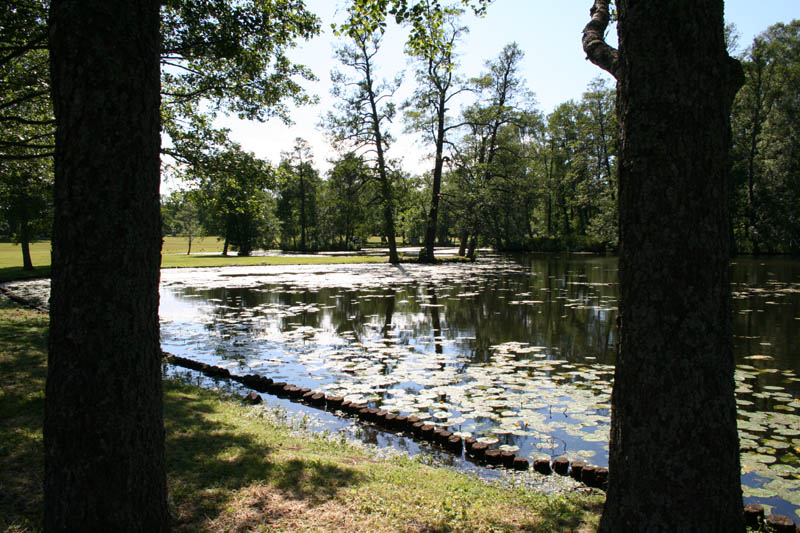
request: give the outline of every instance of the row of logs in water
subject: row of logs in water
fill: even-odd
[[[608,469],[587,464],[581,461],[570,462],[566,457],[555,458],[552,462],[547,459],[536,459],[531,466],[528,459],[516,455],[512,452],[495,449],[473,438],[462,438],[443,428],[439,428],[412,415],[408,416],[392,413],[382,409],[372,408],[363,403],[346,400],[340,396],[328,395],[263,376],[251,374],[242,376],[231,374],[229,370],[169,354],[164,354],[172,364],[201,372],[210,377],[232,379],[253,390],[304,403],[333,412],[338,411],[352,415],[363,421],[372,423],[386,430],[413,435],[416,439],[435,444],[459,456],[463,453],[474,462],[523,471],[531,469],[548,476],[554,472],[564,476],[570,476],[588,486],[605,490],[608,479]],[[247,398],[251,403],[259,403],[262,399],[257,393],[250,393]]]
[[[241,376],[232,374],[226,369],[166,353],[165,357],[172,364],[201,372],[210,377],[232,379],[255,391],[272,394],[279,397],[302,402],[315,407],[333,412],[338,411],[355,416],[363,421],[372,423],[386,430],[413,435],[417,439],[435,444],[459,456],[463,453],[474,462],[524,471],[531,467],[528,459],[516,455],[512,452],[490,448],[488,444],[470,437],[463,439],[447,430],[421,420],[417,417],[395,414],[382,409],[371,408],[363,403],[349,401],[340,396],[328,395],[263,376],[251,374]],[[566,457],[558,457],[551,462],[547,459],[535,459],[532,466],[533,470],[544,475],[555,473],[575,479],[590,487],[606,490],[608,481],[608,468],[590,465],[580,461],[570,462]],[[783,515],[771,515],[765,518],[763,506],[756,504],[750,504],[745,507],[745,518],[748,525],[754,528],[767,527],[769,531],[793,533],[800,532],[791,519]],[[261,403],[261,396],[252,391],[246,398],[250,403]]]

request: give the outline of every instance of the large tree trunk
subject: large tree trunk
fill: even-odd
[[[158,313],[158,288],[160,255],[159,162],[160,135],[159,98],[159,1],[128,2],[116,0],[53,0],[50,13],[50,50],[53,99],[56,119],[55,190],[49,351],[44,430],[45,458],[45,529],[49,531],[166,531],[168,526]]]
[[[618,77],[618,111],[621,129],[619,181],[621,255],[619,268],[621,328],[613,394],[609,466],[611,476],[600,531],[744,531],[734,389],[729,266],[728,189],[729,116],[734,95],[743,80],[740,64],[727,56],[723,35],[723,0],[699,0],[652,3],[618,0],[619,61],[604,61]],[[594,42],[586,50],[602,66],[604,60]]]

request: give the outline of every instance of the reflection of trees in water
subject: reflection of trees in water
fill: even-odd
[[[599,362],[612,362],[616,340],[615,311],[570,307],[570,301],[592,308],[614,302],[616,288],[592,285],[613,282],[616,276],[615,265],[605,260],[570,261],[559,259],[532,259],[529,272],[507,272],[482,276],[479,280],[419,285],[379,286],[369,289],[322,288],[313,290],[285,285],[253,288],[224,288],[205,290],[186,289],[185,294],[197,294],[206,299],[217,300],[208,328],[215,332],[214,339],[225,347],[222,336],[229,335],[243,342],[272,330],[285,331],[301,326],[331,333],[342,342],[335,348],[345,348],[353,342],[385,339],[401,346],[409,346],[433,335],[433,352],[438,355],[446,352],[438,339],[457,340],[456,348],[474,363],[488,362],[491,356],[490,346],[514,341],[549,347],[552,357],[578,362],[591,355]],[[317,312],[298,311],[294,316],[280,316],[269,312],[310,307],[319,308]],[[543,303],[511,305],[515,301],[540,301]]]

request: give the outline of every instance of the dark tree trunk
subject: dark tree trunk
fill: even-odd
[[[441,184],[444,164],[444,151],[445,127],[446,101],[444,95],[440,95],[437,110],[437,119],[436,142],[435,163],[432,177],[433,179],[432,188],[431,205],[426,222],[426,228],[423,246],[419,258],[421,263],[435,263],[434,247],[436,239],[441,188]]]
[[[478,236],[477,229],[471,235],[467,254],[467,258],[474,261],[476,256],[476,251]]]
[[[128,2],[116,0],[53,0],[49,19],[52,91],[56,119],[55,190],[49,349],[44,430],[45,460],[45,529],[49,531],[76,531],[155,532],[168,530],[158,311],[158,290],[160,255],[159,160],[160,138],[159,91],[159,1]]]
[[[461,234],[460,239],[460,243],[458,252],[458,256],[464,257],[466,252],[469,236],[469,232],[465,230]]]
[[[300,213],[301,235],[301,241],[300,248],[304,253],[306,250],[306,214],[305,203],[306,199],[305,190],[305,181],[303,175],[304,170],[301,169],[299,174],[300,182]]]
[[[224,242],[223,250],[222,252],[222,256],[226,256],[228,255],[229,243],[227,236],[226,235]]]
[[[30,230],[27,218],[23,218],[20,222],[20,243],[23,260],[23,270],[28,271],[33,271],[34,269],[31,258],[30,251]]]
[[[653,3],[618,0],[619,57],[606,62],[589,45],[587,52],[593,60],[616,74],[618,81],[618,111],[621,129],[619,180],[621,254],[619,268],[621,329],[613,392],[608,495],[599,531],[744,531],[734,388],[729,267],[728,192],[729,117],[734,94],[744,81],[740,65],[728,57],[723,36],[723,0],[700,0]]]

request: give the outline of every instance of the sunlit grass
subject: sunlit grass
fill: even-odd
[[[224,245],[224,241],[215,236],[206,236],[202,237],[193,237],[191,251],[193,254],[214,253],[220,253],[223,249]],[[184,236],[167,236],[163,238],[162,255],[171,254],[186,254],[188,250],[188,238]]]
[[[241,257],[233,255],[229,256],[211,255],[193,255],[189,256],[185,255],[162,255],[162,268],[186,267],[213,267],[257,265],[345,264],[360,263],[384,263],[388,261],[387,257],[356,256],[261,256]]]
[[[50,270],[50,241],[38,241],[30,244],[31,260],[35,270],[33,271],[24,271],[21,246],[13,243],[0,243],[0,282],[12,280],[36,277],[45,277],[49,276]]]
[[[193,239],[191,256],[186,254],[188,240],[184,237],[165,237],[162,250],[161,268],[223,267],[230,266],[277,265],[349,264],[364,263],[387,263],[389,258],[383,256],[345,255],[283,255],[240,257],[234,254],[221,257],[223,242],[215,237],[202,237]],[[37,277],[48,277],[50,273],[50,241],[42,241],[31,244],[31,253],[35,271],[23,271],[22,266],[22,258],[20,246],[9,243],[0,243],[0,282]],[[465,259],[453,256],[436,257],[440,262],[465,261]],[[413,262],[417,257],[405,256],[400,260]]]
[[[590,531],[596,527],[602,497],[596,494],[545,495],[529,491],[496,487],[454,471],[430,467],[408,458],[376,459],[369,451],[332,438],[295,431],[269,408],[245,406],[240,400],[217,391],[203,389],[174,380],[166,380],[164,407],[170,512],[174,531],[539,531],[543,532]],[[3,381],[0,403],[0,530],[18,532],[41,529],[43,458],[42,434],[47,324],[46,314],[15,308],[0,296],[0,376]]]

